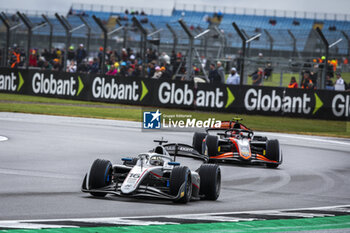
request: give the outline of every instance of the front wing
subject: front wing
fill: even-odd
[[[183,197],[185,189],[185,183],[182,184],[177,195],[175,196],[170,195],[154,187],[152,187],[144,185],[139,185],[139,186],[133,193],[129,194],[123,194],[121,191],[121,183],[117,184],[114,184],[100,188],[96,189],[89,189],[87,186],[86,175],[85,177],[82,186],[81,190],[82,192],[91,193],[100,193],[113,194],[118,196],[131,197],[139,197],[154,198],[170,200],[177,200]]]
[[[280,164],[282,163],[282,159],[281,161],[277,161],[271,160],[262,155],[258,154],[252,154],[250,158],[246,160],[241,157],[238,152],[228,152],[215,156],[210,156],[209,159],[210,161],[229,162],[245,163],[256,164]]]

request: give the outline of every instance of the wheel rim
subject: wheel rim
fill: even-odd
[[[111,171],[112,167],[113,166],[109,165],[105,172],[105,175],[104,180],[107,185],[111,183]]]

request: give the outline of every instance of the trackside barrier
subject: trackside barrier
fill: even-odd
[[[0,92],[21,94],[68,99],[104,102],[160,107],[166,107],[186,109],[193,109],[206,111],[229,112],[240,114],[249,114],[311,118],[346,121],[350,121],[350,93],[322,90],[308,90],[273,87],[263,87],[202,84],[195,85],[191,82],[185,82],[166,80],[140,79],[84,74],[75,74],[58,72],[0,68]]]

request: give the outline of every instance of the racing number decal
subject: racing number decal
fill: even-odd
[[[249,145],[240,145],[240,153],[241,157],[243,157],[245,159],[249,159],[251,157],[251,153]]]
[[[127,178],[127,183],[137,183],[137,181],[141,175],[137,173],[130,173],[128,179]]]
[[[138,179],[140,176],[140,174],[134,173],[130,173],[129,175],[129,179],[130,178]]]

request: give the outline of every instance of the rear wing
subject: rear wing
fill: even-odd
[[[191,146],[185,144],[177,143],[171,143],[163,145],[165,149],[166,149],[168,153],[176,158],[176,156],[183,157],[187,157],[204,161],[205,163],[208,162],[209,158],[209,157],[200,153]]]

